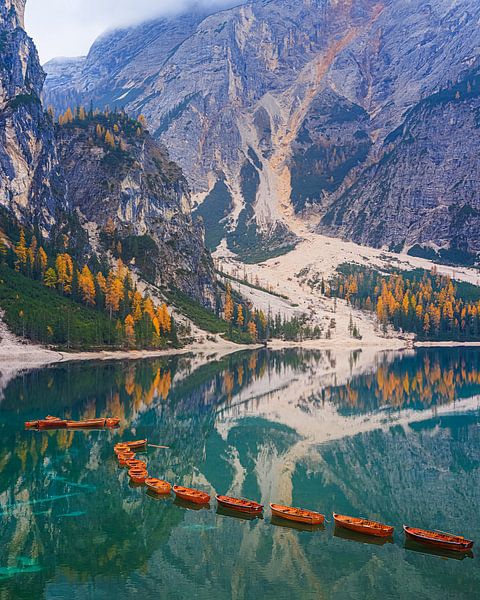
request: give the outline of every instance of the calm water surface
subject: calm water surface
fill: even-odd
[[[244,353],[198,367],[198,361],[187,357],[137,362],[72,364],[43,369],[4,382],[0,404],[0,599],[37,599],[224,598],[228,599],[475,598],[480,590],[480,351],[476,349],[428,349],[414,353],[368,359],[360,352],[345,355],[296,351]],[[334,511],[375,518],[396,526],[394,542],[381,545],[335,532],[332,523],[314,532],[273,523],[267,509],[264,519],[251,521],[217,513],[214,501],[209,509],[191,510],[173,499],[150,498],[142,487],[130,487],[126,471],[118,468],[111,448],[116,441],[146,437],[154,443],[170,445],[170,450],[149,449],[146,456],[150,474],[215,493],[229,493],[267,502],[277,501],[319,510],[329,516]],[[461,560],[404,545],[402,523],[463,533],[478,541],[474,554]],[[122,416],[122,426],[117,432],[36,432],[23,430],[23,421],[50,414],[80,418],[108,415]]]

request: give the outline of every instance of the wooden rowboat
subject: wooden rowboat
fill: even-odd
[[[119,426],[120,422],[120,418],[114,417],[116,418],[106,418],[106,421],[105,426],[108,428],[115,428]]]
[[[67,427],[67,421],[59,419],[60,418],[47,417],[47,419],[41,420],[38,421],[38,429],[63,429]]]
[[[132,450],[138,449],[142,449],[147,445],[147,441],[146,439],[144,440],[139,440],[135,441],[123,442],[124,443]]]
[[[25,424],[25,428],[30,429],[34,428],[38,428],[39,421],[37,420],[33,420],[35,421],[26,421]]]
[[[106,418],[100,418],[98,419],[92,419],[80,421],[67,420],[67,428],[71,429],[84,428],[104,428],[106,425]]]
[[[148,477],[148,473],[145,469],[139,468],[133,468],[128,471],[128,474],[130,478],[134,483],[138,483],[143,484]]]
[[[418,542],[431,545],[448,550],[463,552],[467,552],[472,549],[474,542],[465,538],[462,536],[441,532],[432,531],[409,527],[404,525],[403,528],[407,537]]]
[[[362,534],[371,535],[378,537],[389,537],[393,535],[394,528],[379,522],[366,519],[347,516],[334,513],[333,515],[334,521],[336,526],[345,528]]]
[[[117,456],[118,454],[131,451],[129,446],[127,444],[123,443],[119,443],[114,446],[114,451]]]
[[[135,453],[133,452],[125,452],[117,455],[118,460],[119,464],[123,466],[127,464],[127,461],[132,461],[135,457]]]
[[[319,525],[324,523],[325,516],[317,512],[308,510],[295,508],[278,504],[270,503],[272,514],[274,516],[293,521],[313,525]]]
[[[145,480],[145,484],[150,491],[156,494],[163,495],[169,494],[172,488],[171,484],[163,480],[155,478],[148,478]]]
[[[227,496],[221,495],[216,495],[216,499],[219,504],[223,507],[242,512],[249,514],[258,514],[262,513],[263,509],[263,505],[253,501],[244,499],[239,499]]]
[[[208,504],[210,500],[210,496],[206,493],[199,490],[194,489],[176,485],[173,488],[174,493],[175,491],[176,496],[183,500],[197,504]]]
[[[143,461],[136,459],[132,458],[134,459],[126,460],[125,464],[129,469],[136,468],[141,468],[146,469],[146,463]]]

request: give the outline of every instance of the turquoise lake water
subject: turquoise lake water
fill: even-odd
[[[255,599],[476,598],[480,587],[480,349],[431,349],[369,358],[360,352],[341,355],[330,352],[262,351],[242,353],[198,367],[198,359],[186,357],[130,362],[64,364],[24,374],[1,384],[0,417],[0,599],[129,599],[146,598]],[[151,475],[214,493],[230,493],[266,503],[264,519],[247,520],[218,512],[214,500],[207,509],[193,510],[171,497],[160,499],[148,496],[143,487],[131,487],[125,470],[118,468],[112,448],[117,441],[144,438],[171,447],[167,450],[150,448],[145,455]],[[402,523],[463,534],[477,541],[471,556],[455,557],[404,544]],[[117,414],[123,420],[119,431],[39,432],[23,430],[23,421],[51,414],[75,419]],[[378,519],[396,527],[393,542],[381,544],[333,530],[332,511]],[[328,516],[325,528],[305,530],[271,519],[268,504],[271,500],[320,511]]]

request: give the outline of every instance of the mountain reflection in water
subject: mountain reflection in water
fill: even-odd
[[[71,363],[22,374],[4,385],[0,407],[0,598],[112,598],[182,598],[188,594],[201,598],[341,598],[473,597],[480,584],[479,560],[453,561],[404,547],[401,523],[456,531],[480,540],[480,524],[477,515],[480,496],[480,434],[479,430],[480,350],[459,348],[377,355],[294,350],[245,352],[203,364],[195,357],[174,357],[134,362]],[[116,441],[147,437],[152,443],[170,446],[169,450],[149,449],[146,456],[150,473],[176,483],[198,487],[212,494],[222,493],[302,506],[330,515],[332,511],[371,517],[396,526],[395,543],[383,546],[358,543],[334,535],[331,524],[319,530],[271,525],[268,510],[264,520],[248,521],[217,513],[215,503],[197,512],[179,501],[149,497],[143,487],[129,488],[127,473],[116,465],[111,448]],[[118,431],[24,431],[22,422],[49,414],[76,419],[115,415],[122,419]]]

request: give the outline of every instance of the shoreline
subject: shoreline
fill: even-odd
[[[379,352],[409,350],[420,348],[429,348],[480,347],[480,342],[440,341],[419,341],[397,337],[378,338],[362,340],[349,337],[328,339],[324,338],[299,341],[289,341],[274,339],[265,344],[237,344],[219,337],[214,341],[195,341],[182,348],[174,349],[144,350],[110,350],[67,352],[25,342],[15,336],[2,324],[1,328],[0,357],[0,372],[6,373],[50,366],[56,364],[85,361],[138,360],[193,354],[198,355],[210,355],[216,359],[242,351],[251,351],[263,348],[274,350],[288,349],[352,351],[367,349]]]

